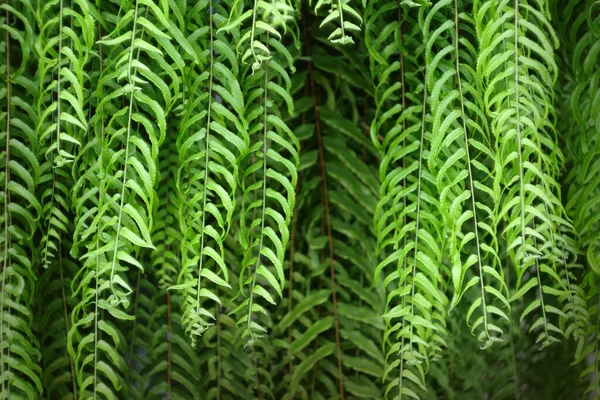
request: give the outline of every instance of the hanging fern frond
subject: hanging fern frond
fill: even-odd
[[[264,304],[276,304],[276,298],[281,297],[285,281],[283,261],[289,238],[289,226],[294,208],[299,146],[298,140],[281,118],[277,105],[283,101],[289,114],[293,114],[293,104],[289,91],[290,80],[286,68],[293,69],[290,52],[278,41],[279,36],[262,26],[266,24],[275,25],[284,22],[266,12],[264,21],[258,19],[256,6],[252,14],[252,25],[243,30],[243,38],[250,30],[252,43],[258,43],[258,36],[266,43],[265,48],[268,52],[268,58],[255,57],[250,69],[244,66],[240,73],[242,77],[242,91],[247,100],[244,117],[249,127],[246,138],[250,148],[242,155],[240,175],[242,195],[242,206],[240,218],[239,242],[243,250],[243,259],[240,272],[240,291],[246,297],[232,313],[240,313],[236,324],[245,326],[243,336],[250,346],[268,330],[256,319],[267,315]]]
[[[34,39],[33,8],[29,1],[17,2],[4,2],[0,6],[0,26],[2,85],[0,89],[0,100],[2,104],[0,115],[1,143],[0,158],[3,168],[0,178],[2,188],[0,194],[2,212],[0,220],[0,263],[2,270],[0,280],[0,397],[5,398],[17,397],[33,399],[37,398],[43,393],[41,374],[39,342],[32,329],[35,316],[32,308],[36,282],[35,268],[36,262],[36,247],[34,239],[42,212],[40,201],[35,195],[36,186],[41,174],[38,158],[39,147],[35,131],[38,116],[33,105],[39,95],[35,78],[30,75],[31,50]]]
[[[429,169],[435,175],[448,246],[449,257],[452,263],[451,273],[454,290],[452,307],[456,306],[465,291],[474,286],[478,293],[467,315],[467,321],[485,349],[502,338],[503,328],[508,319],[508,289],[504,283],[498,255],[496,232],[497,210],[500,194],[493,189],[496,157],[485,143],[491,143],[487,119],[484,115],[482,100],[480,95],[482,84],[474,69],[470,67],[477,57],[475,40],[474,21],[464,14],[459,14],[458,1],[441,1],[431,8],[424,21],[424,30],[428,31],[434,22],[440,26],[431,35],[426,46],[426,60],[431,69],[427,84],[432,94],[430,98],[433,120],[431,153],[428,160]],[[472,268],[474,276],[465,282],[468,273]],[[484,204],[477,199],[482,197],[487,198]]]
[[[376,171],[370,168],[351,147],[352,141],[345,138],[338,125],[327,119],[323,119],[325,136],[323,143],[328,196],[331,215],[332,244],[336,272],[335,276],[337,295],[337,313],[339,320],[340,351],[341,363],[344,368],[344,390],[351,396],[362,398],[381,398],[381,388],[373,383],[373,379],[382,379],[384,370],[384,357],[380,350],[384,324],[381,316],[384,312],[385,296],[382,286],[374,284],[373,278],[375,269],[375,241],[362,239],[368,234],[372,239],[372,220],[377,202],[376,197],[379,188],[373,184],[374,180],[368,178],[376,176]],[[362,151],[362,157],[372,156],[370,152]],[[326,109],[321,109],[319,115],[331,113]],[[356,218],[347,218],[351,214]]]
[[[419,53],[403,52],[398,66],[381,69],[384,79],[379,78],[378,84],[384,86],[393,73],[402,84],[391,86],[385,94],[394,94],[403,107],[396,106],[371,123],[377,135],[372,134],[372,138],[378,146],[382,158],[380,166],[381,192],[379,203],[375,212],[375,227],[377,235],[377,249],[382,259],[375,271],[375,283],[382,280],[387,290],[387,311],[383,316],[387,322],[384,340],[389,345],[386,360],[389,364],[386,368],[384,378],[393,373],[395,377],[388,384],[385,395],[418,397],[417,392],[426,390],[424,383],[430,358],[434,358],[444,344],[444,316],[447,299],[444,293],[436,288],[443,284],[441,272],[442,250],[438,245],[440,232],[438,211],[440,209],[434,184],[435,180],[426,167],[432,137],[430,133],[431,119],[427,112],[429,91],[426,85],[431,71],[426,67],[421,67],[424,49],[421,45]],[[400,16],[400,24],[395,25],[396,33],[392,30],[382,31],[387,35],[394,33],[393,40],[409,43],[423,41],[422,32],[416,29],[406,34],[399,28],[405,23],[409,26],[415,15],[413,10],[403,7]],[[385,130],[385,122],[393,116],[395,124]],[[425,8],[418,11],[420,20]],[[377,40],[383,44],[386,37]],[[381,145],[378,136],[382,139]]]
[[[42,241],[42,261],[45,268],[51,263],[63,235],[67,233],[68,218],[67,213],[70,208],[69,177],[64,172],[73,161],[88,128],[88,115],[86,96],[88,77],[86,69],[95,37],[94,20],[87,1],[81,0],[69,7],[64,0],[38,6],[38,18],[41,24],[40,33],[36,42],[36,48],[40,58],[39,72],[40,88],[40,98],[37,106],[40,117],[37,128],[38,138],[44,144],[46,160],[42,181],[47,183],[47,187],[42,194],[44,205],[44,216],[47,223]]]
[[[569,227],[557,194],[559,190],[555,178],[562,162],[562,156],[554,143],[554,124],[551,112],[554,99],[552,85],[557,77],[557,67],[554,56],[557,39],[544,11],[532,4],[504,1],[499,7],[492,3],[475,1],[474,8],[478,35],[482,48],[477,65],[477,73],[484,82],[484,99],[501,164],[503,196],[499,215],[506,223],[504,230],[510,256],[517,272],[517,291],[510,300],[515,302],[532,290],[538,291],[536,297],[522,313],[522,320],[535,311],[530,330],[541,330],[537,339],[544,347],[560,340],[563,334],[555,319],[564,316],[564,312],[552,304],[557,293],[565,289],[556,269],[561,259],[557,254],[562,235],[555,217],[562,218],[561,225]]]
[[[200,394],[196,389],[199,383],[197,372],[199,368],[197,353],[190,343],[180,323],[182,315],[177,311],[183,303],[181,296],[157,292],[151,303],[151,323],[156,329],[152,334],[148,359],[144,373],[148,380],[142,398],[147,399],[162,399],[165,395],[174,399],[199,399]]]
[[[178,157],[176,145],[176,141],[164,142],[159,153],[158,169],[160,174],[157,195],[159,205],[153,218],[154,222],[152,237],[152,241],[156,248],[151,257],[151,266],[157,279],[159,289],[163,293],[173,283],[180,270],[180,262],[181,258],[179,252],[181,240],[181,235],[178,229],[179,224],[177,218],[180,201],[177,190],[177,177],[175,168],[178,164]],[[169,124],[172,129],[176,124]]]
[[[131,267],[144,269],[137,257],[141,248],[155,249],[150,235],[156,198],[155,187],[157,176],[158,149],[166,137],[166,115],[172,107],[173,98],[177,96],[178,78],[167,56],[180,71],[184,65],[184,57],[175,50],[173,43],[179,44],[193,62],[196,58],[189,44],[175,25],[168,20],[163,10],[149,0],[139,0],[131,4],[121,3],[118,9],[106,3],[106,11],[112,11],[116,17],[109,33],[98,42],[107,58],[102,59],[103,71],[98,80],[98,99],[95,118],[95,135],[85,147],[97,154],[76,186],[76,192],[88,189],[89,200],[76,206],[80,210],[76,222],[75,249],[85,246],[86,252],[78,257],[86,265],[74,283],[74,293],[82,298],[72,314],[73,324],[69,337],[69,350],[74,358],[81,395],[102,393],[108,398],[116,398],[122,386],[123,361],[113,351],[121,342],[108,315],[116,321],[135,319],[128,312],[132,289],[125,274]],[[172,91],[164,79],[169,79],[176,90]],[[144,63],[155,65],[154,71]]]
[[[184,96],[184,112],[177,141],[179,152],[179,164],[177,182],[181,204],[179,214],[180,225],[183,235],[181,244],[182,268],[179,274],[177,289],[185,291],[183,321],[187,333],[192,339],[192,343],[213,323],[215,316],[211,306],[205,305],[205,300],[220,305],[220,301],[211,285],[230,287],[228,281],[229,269],[224,262],[223,241],[228,232],[236,202],[238,159],[246,150],[248,146],[246,135],[247,123],[243,118],[244,100],[237,76],[239,68],[237,59],[232,51],[223,51],[231,46],[224,34],[217,34],[217,27],[224,22],[226,10],[219,6],[213,10],[213,2],[204,2],[198,9],[197,21],[189,28],[191,34],[203,39],[207,47],[202,62],[208,69],[199,65],[188,69],[185,83],[189,90]],[[218,98],[226,99],[231,106],[231,110],[223,106]],[[207,21],[208,31],[199,28]]]
[[[138,349],[147,349],[141,374],[143,384],[139,384],[141,398],[147,399],[178,398],[184,399],[191,398],[198,399],[199,393],[195,389],[200,381],[196,373],[199,369],[197,352],[192,346],[185,334],[181,322],[182,296],[168,290],[179,274],[181,261],[180,250],[182,236],[179,231],[178,214],[180,206],[180,199],[177,189],[177,166],[179,162],[176,141],[166,141],[160,150],[159,157],[160,182],[157,191],[159,205],[154,218],[154,229],[152,233],[152,240],[157,249],[150,257],[151,268],[147,271],[153,275],[148,281],[146,292],[151,295],[142,311],[147,315],[148,323],[143,329],[148,331]],[[178,127],[180,120],[174,118],[169,125],[175,132]],[[157,285],[158,290],[152,291],[151,285]],[[183,107],[179,107],[174,113],[179,114]]]
[[[580,373],[579,378],[586,382],[585,395],[590,395],[591,398],[596,399],[600,396],[600,358],[597,356],[600,349],[600,292],[598,289],[598,280],[597,275],[590,274],[586,278],[582,286],[586,288],[589,295],[588,299],[590,321],[595,321],[596,323],[587,324],[585,335],[585,340],[577,350],[576,356],[573,364],[585,364],[585,369]]]
[[[566,204],[566,211],[573,220],[576,230],[579,234],[578,246],[583,254],[579,260],[570,261],[584,281],[571,293],[572,305],[565,312],[577,322],[571,330],[566,330],[567,334],[572,333],[578,344],[574,364],[585,365],[585,369],[581,372],[580,379],[586,383],[586,393],[596,399],[600,394],[600,367],[598,354],[600,326],[593,321],[598,321],[599,312],[598,277],[600,273],[600,219],[598,219],[600,186],[598,175],[600,168],[600,120],[596,117],[600,111],[600,104],[597,99],[600,75],[600,62],[597,57],[600,46],[600,31],[596,28],[600,22],[600,14],[596,4],[574,1],[564,11],[564,19],[559,26],[560,37],[566,45],[563,51],[566,68],[570,73],[563,79],[561,92],[565,106],[559,115],[559,126],[565,133],[567,167],[565,181],[568,185]],[[558,14],[559,4],[553,3],[554,15]]]

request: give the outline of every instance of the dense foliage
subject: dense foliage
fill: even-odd
[[[0,4],[0,187],[0,398],[5,399],[503,399],[600,399],[600,2],[596,0],[293,0],[2,0]]]

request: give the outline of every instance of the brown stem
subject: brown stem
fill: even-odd
[[[305,14],[303,9],[303,16],[302,20],[305,39],[306,50],[306,54],[308,58],[308,70],[313,102],[313,106],[318,143],[319,161],[323,185],[323,198],[325,206],[325,216],[328,239],[329,257],[333,307],[338,366],[339,380],[340,400],[344,400],[344,390],[341,351],[341,346],[339,330],[339,322],[337,308],[337,301],[335,277],[335,269],[333,243],[329,203],[327,184],[327,179],[322,141],[322,133],[318,108],[316,98],[316,92],[311,59],[311,50],[307,32]]]

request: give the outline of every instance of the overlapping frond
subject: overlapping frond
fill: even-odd
[[[485,348],[502,339],[503,331],[502,326],[507,323],[508,294],[499,260],[496,233],[498,206],[500,193],[494,190],[494,177],[496,158],[489,146],[492,142],[489,134],[487,118],[483,112],[482,83],[472,66],[477,58],[477,46],[473,19],[465,13],[459,14],[458,1],[442,1],[433,6],[425,18],[423,30],[429,32],[434,24],[440,26],[431,33],[426,46],[426,61],[430,68],[428,86],[431,93],[430,102],[433,119],[431,153],[427,164],[435,177],[440,199],[440,207],[445,228],[444,237],[448,243],[447,249],[451,264],[451,273],[454,292],[451,307],[456,306],[465,291],[474,286],[478,293],[467,315],[467,321]],[[474,276],[469,278],[469,271]]]
[[[180,399],[199,398],[200,393],[195,389],[199,383],[199,368],[198,353],[186,335],[182,323],[183,296],[168,289],[175,282],[180,271],[182,234],[180,233],[178,216],[181,200],[178,191],[177,167],[179,160],[176,141],[165,141],[159,152],[160,183],[157,192],[159,206],[155,214],[152,241],[157,250],[151,253],[149,275],[143,278],[146,283],[145,305],[141,311],[145,318],[141,320],[136,316],[136,325],[142,325],[143,334],[136,351],[143,355],[143,364],[140,368],[139,398],[148,399],[158,399],[167,398]],[[174,118],[169,121],[169,127],[175,132],[179,126],[180,118]],[[183,110],[182,104],[173,112],[177,117]],[[157,288],[152,290],[154,284]]]
[[[424,382],[430,359],[438,356],[444,342],[446,295],[438,289],[443,284],[441,239],[440,208],[435,181],[427,166],[432,140],[432,120],[427,111],[429,89],[426,84],[432,71],[422,63],[425,50],[423,46],[416,47],[417,51],[408,53],[404,49],[407,43],[421,43],[427,36],[427,30],[402,28],[404,24],[411,28],[411,22],[422,18],[426,9],[414,10],[404,6],[399,13],[398,20],[381,31],[383,36],[375,37],[377,45],[382,47],[391,41],[402,43],[400,56],[379,51],[392,59],[380,59],[381,66],[377,68],[378,90],[382,94],[378,101],[378,108],[388,108],[373,121],[371,135],[381,152],[380,177],[381,183],[379,203],[375,212],[375,226],[378,252],[382,259],[375,272],[375,282],[383,281],[388,293],[386,318],[387,324],[384,340],[388,347],[386,359],[388,364],[384,376],[394,375],[386,390],[386,395],[418,397],[417,392],[425,390]],[[394,99],[395,105],[384,106]]]
[[[29,1],[17,2],[3,2],[0,6],[1,55],[2,85],[0,89],[0,100],[3,106],[0,112],[1,140],[0,160],[3,166],[0,176],[2,212],[0,222],[0,263],[2,270],[0,280],[0,397],[37,399],[43,392],[41,374],[39,342],[31,329],[35,318],[32,306],[36,284],[35,261],[36,246],[34,239],[42,213],[42,206],[34,193],[41,174],[38,140],[35,132],[38,116],[33,103],[39,96],[35,79],[30,73],[34,37],[33,8]]]
[[[373,178],[376,174],[376,170],[368,166],[365,161],[375,155],[372,149],[360,146],[355,140],[360,138],[368,143],[360,130],[356,129],[352,130],[354,140],[346,137],[341,125],[350,121],[322,107],[319,115],[332,115],[336,118],[322,118],[325,136],[323,144],[328,195],[331,215],[331,228],[333,252],[336,272],[335,276],[337,295],[337,315],[339,319],[340,355],[344,378],[344,390],[349,397],[354,396],[360,398],[381,398],[382,390],[376,382],[384,376],[384,357],[380,349],[384,327],[383,315],[385,299],[383,287],[374,282],[376,240],[363,240],[366,235],[372,238],[372,220],[377,202],[378,187]],[[330,374],[335,370],[326,368]],[[335,380],[336,375],[330,377]]]
[[[597,117],[600,110],[600,104],[597,100],[597,93],[600,76],[600,62],[597,57],[600,46],[600,31],[596,28],[600,22],[600,15],[597,5],[589,2],[573,1],[564,11],[564,17],[558,29],[564,43],[563,54],[568,74],[563,78],[559,93],[565,106],[559,115],[559,129],[565,133],[566,155],[568,169],[565,173],[565,181],[568,185],[566,201],[566,211],[571,218],[579,235],[578,246],[583,254],[580,258],[571,260],[578,277],[583,278],[583,284],[575,288],[571,297],[573,305],[566,310],[567,315],[575,319],[577,323],[572,329],[565,331],[578,339],[578,346],[575,358],[575,364],[588,364],[579,377],[587,383],[586,392],[595,398],[600,395],[600,378],[598,362],[599,334],[599,325],[594,326],[594,321],[598,321],[598,277],[600,273],[600,221],[598,217],[600,209],[600,182],[598,175],[600,164],[600,122]],[[555,15],[559,12],[559,5],[554,2],[553,7]],[[572,281],[576,276],[569,276]]]
[[[591,269],[587,273],[600,274],[599,256],[600,252],[598,211],[600,206],[598,195],[600,188],[598,173],[600,166],[600,142],[599,138],[600,124],[596,116],[600,110],[595,94],[600,76],[600,62],[595,57],[600,41],[600,32],[594,29],[599,21],[597,6],[583,2],[573,2],[561,26],[561,32],[567,44],[564,51],[565,59],[572,61],[569,66],[570,74],[566,77],[561,95],[563,95],[565,106],[558,125],[566,133],[566,148],[567,166],[571,167],[566,173],[566,180],[569,184],[566,201],[566,211],[572,219],[579,237],[579,246],[584,253],[586,263]],[[581,293],[576,293],[575,303],[577,307],[573,311],[577,316],[581,305]],[[580,317],[580,328],[586,325],[585,318]]]
[[[484,101],[500,162],[502,198],[499,215],[506,225],[503,231],[508,245],[507,249],[517,272],[517,291],[510,300],[516,301],[532,290],[537,291],[536,299],[531,301],[520,318],[524,319],[533,312],[530,330],[540,331],[538,338],[543,347],[557,341],[564,335],[556,320],[565,314],[555,304],[556,298],[567,289],[557,272],[571,250],[563,235],[569,235],[572,227],[566,218],[560,199],[560,188],[556,179],[562,164],[562,155],[555,143],[555,124],[553,112],[554,94],[552,88],[558,73],[553,49],[558,45],[556,36],[549,23],[545,8],[540,8],[539,4],[517,1],[504,1],[499,4],[475,1],[474,8],[477,32],[482,49],[477,62],[477,72],[484,83]]]
[[[106,12],[112,11],[115,18],[107,18],[107,32],[97,44],[106,57],[101,59],[102,71],[97,82],[97,95],[93,125],[95,134],[90,136],[84,147],[90,154],[87,158],[87,169],[75,185],[74,191],[78,197],[74,253],[84,265],[74,280],[73,291],[81,300],[72,313],[73,324],[69,336],[69,351],[75,360],[80,396],[102,394],[108,398],[116,398],[123,385],[124,361],[115,351],[121,341],[112,321],[134,319],[128,311],[132,289],[127,278],[127,270],[137,268],[143,271],[143,266],[137,258],[141,248],[155,249],[150,235],[156,198],[155,190],[159,147],[166,137],[166,115],[172,107],[179,88],[177,70],[183,70],[185,59],[195,62],[196,56],[178,28],[166,18],[163,8],[148,0],[139,1],[106,6]],[[181,54],[174,49],[175,42],[188,52]]]
[[[71,206],[69,189],[72,185],[69,169],[87,133],[89,113],[88,107],[89,99],[85,94],[88,89],[89,76],[86,67],[91,58],[90,53],[95,40],[95,27],[90,4],[84,0],[75,2],[70,6],[62,0],[38,5],[37,16],[40,26],[40,32],[35,45],[39,58],[38,75],[40,90],[37,111],[40,117],[36,128],[38,139],[42,145],[46,161],[43,165],[43,175],[41,179],[45,187],[41,196],[44,210],[45,230],[42,240],[42,264],[47,268],[54,258],[58,248],[58,244],[68,232],[67,227],[69,220],[68,214]]]
[[[183,322],[187,332],[192,338],[192,343],[215,319],[213,305],[204,305],[205,302],[221,304],[213,286],[229,287],[228,278],[229,270],[224,261],[223,250],[223,238],[228,232],[236,202],[238,159],[249,145],[243,134],[247,129],[247,123],[243,120],[244,101],[237,75],[239,68],[237,59],[230,47],[227,36],[217,33],[217,28],[224,23],[228,11],[219,6],[212,12],[212,3],[202,2],[187,31],[207,44],[201,63],[187,68],[184,85],[190,89],[184,94],[181,124],[178,139],[179,165],[177,173],[177,184],[180,200],[179,219],[180,229],[183,233],[181,244],[182,265],[176,288],[185,291],[184,301]],[[224,99],[231,105],[231,110],[223,106],[219,98]],[[200,29],[207,22],[209,30]]]

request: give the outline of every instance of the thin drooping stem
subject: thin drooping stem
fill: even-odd
[[[97,400],[97,380],[98,334],[98,319],[99,309],[98,305],[99,299],[99,279],[100,261],[98,252],[100,245],[99,241],[101,233],[100,224],[98,226],[95,243],[96,254],[95,259],[95,282],[94,319],[94,359],[93,384],[93,399]],[[99,188],[98,209],[100,209],[104,199],[104,173],[99,178]],[[102,76],[104,59],[103,58],[102,44],[100,42],[99,47],[99,70],[100,76]],[[104,135],[105,131],[103,109],[103,105],[100,111],[101,119],[101,143],[104,144]],[[101,25],[98,22],[98,36],[101,41],[102,38]],[[100,85],[100,92],[102,87]]]
[[[410,316],[411,314],[409,333],[409,345],[410,351],[412,351],[413,345],[413,332],[414,310],[415,303],[414,299],[415,293],[415,281],[417,266],[417,261],[419,237],[420,210],[421,206],[421,193],[423,162],[426,114],[427,96],[428,96],[427,85],[424,85],[423,104],[423,108],[421,122],[421,132],[419,152],[417,192],[415,222],[415,244],[411,277],[411,307]],[[403,346],[399,350],[399,354],[401,358],[401,362],[399,386],[399,399],[402,400],[403,370]],[[427,67],[425,67],[425,74],[424,81],[427,82]]]
[[[252,16],[251,32],[250,37],[250,49],[255,62],[259,62],[255,51],[254,42],[256,23],[256,18],[258,11],[258,6],[259,0],[254,0]],[[211,68],[212,66],[212,61],[211,63]],[[211,28],[212,30],[212,25]]]
[[[252,321],[252,309],[254,298],[254,294],[257,278],[257,271],[260,265],[261,254],[264,241],[265,215],[267,198],[266,194],[267,190],[267,171],[268,159],[267,155],[268,145],[267,139],[268,129],[267,117],[268,109],[268,96],[269,58],[265,63],[264,79],[263,83],[264,87],[264,95],[262,99],[263,105],[262,159],[263,157],[262,174],[262,193],[261,214],[260,237],[257,252],[257,257],[252,274],[252,281],[249,296],[247,326],[247,330],[252,344],[255,340],[251,325]],[[261,398],[259,374],[257,363],[257,359],[254,347],[252,345],[252,355],[255,371],[255,375],[257,384],[258,398]],[[267,32],[267,44],[269,35]]]
[[[121,186],[120,203],[116,227],[115,246],[114,244],[110,275],[110,283],[112,288],[116,264],[120,233],[122,225],[122,217],[125,198],[125,192],[127,177],[129,158],[129,147],[132,128],[133,103],[135,90],[132,87],[129,99],[127,128],[125,138],[125,150],[123,172],[123,177]],[[138,10],[138,1],[136,0],[133,21],[132,36],[128,63],[130,67],[128,71],[128,80],[130,84],[134,85],[134,82],[131,69],[132,69],[131,65],[133,60],[134,43],[137,24]],[[135,76],[135,68],[133,74]]]
[[[210,0],[208,12],[209,12],[209,25],[210,47],[209,85],[208,92],[207,121],[206,126],[204,170],[203,187],[203,199],[202,216],[200,238],[200,255],[198,263],[198,272],[196,304],[195,302],[196,308],[200,308],[201,276],[203,267],[204,257],[205,225],[206,227],[206,209],[208,193],[208,183],[210,144],[210,127],[211,119],[213,80],[214,48],[213,25],[212,0]]]
[[[345,36],[345,27],[343,15],[342,1],[340,0],[337,1],[337,2],[339,13],[340,22],[341,36],[343,39]]]
[[[171,312],[172,314],[171,301],[171,292],[166,289],[167,309],[167,385],[167,400],[171,400],[172,384],[172,343],[173,339],[172,324],[172,319]],[[169,180],[177,178],[172,173],[171,155],[170,154],[171,147],[167,145],[167,170],[171,176],[167,175],[164,183],[166,186],[166,190],[164,198],[167,205],[170,199]],[[169,242],[166,246],[167,251],[171,252],[171,245]],[[170,225],[167,218],[166,227],[167,229]],[[167,274],[170,275],[170,271],[167,270]]]
[[[267,183],[267,151],[268,147],[267,138],[268,127],[267,120],[268,96],[268,80],[269,60],[267,59],[265,63],[264,91],[263,104],[263,143],[262,154],[263,160],[262,193],[261,214],[260,236],[256,261],[252,275],[252,281],[250,289],[248,308],[249,312],[247,323],[247,327],[252,343],[254,340],[254,335],[251,328],[252,316],[252,308],[254,297],[254,293],[257,277],[257,271],[260,265],[261,254],[263,245],[264,235],[265,219]],[[267,35],[267,44],[268,42],[268,33]],[[258,377],[258,371],[256,375]]]
[[[322,182],[322,192],[325,209],[325,223],[327,231],[328,241],[330,271],[332,295],[332,303],[334,316],[337,356],[337,363],[339,379],[340,400],[344,400],[344,389],[342,363],[341,345],[338,313],[337,306],[337,300],[333,240],[327,183],[327,178],[322,140],[322,131],[316,97],[316,92],[315,83],[313,75],[312,62],[308,60],[308,71],[311,88],[311,91],[317,136],[319,165],[320,167]],[[310,60],[311,54],[311,50],[309,41],[307,36],[305,18],[302,18],[305,38],[306,55]]]
[[[398,7],[399,28],[400,52],[401,79],[402,93],[402,112],[405,112],[406,108],[406,98],[405,75],[404,43],[403,30],[402,32],[403,24],[402,8]],[[399,375],[399,397],[402,397],[403,378],[404,362],[404,358],[401,354],[400,358]],[[402,265],[403,270],[407,269],[408,258],[404,257]],[[405,293],[402,297],[403,310],[406,306],[407,296]],[[403,196],[403,210],[406,210],[407,206],[407,196]],[[401,339],[400,350],[404,348],[405,335],[402,335]],[[403,225],[406,226],[408,216],[406,212],[403,217]],[[402,162],[402,166],[403,170],[406,169],[406,157],[403,157]],[[406,131],[406,118],[402,118],[403,131]],[[406,248],[407,236],[405,235],[403,239],[403,248]],[[403,187],[407,187],[407,178],[403,177]],[[402,318],[401,326],[405,326],[405,315]],[[403,148],[406,148],[406,138],[403,138]]]
[[[525,204],[524,181],[524,173],[522,149],[522,138],[520,112],[520,108],[519,87],[520,83],[519,74],[519,20],[519,0],[514,0],[514,66],[515,72],[514,76],[515,94],[516,129],[517,138],[519,169],[519,189],[520,205],[521,241],[522,239],[521,246],[526,246],[525,227]]]
[[[454,0],[455,22],[455,63],[456,73],[461,109],[461,117],[465,144],[467,167],[469,182],[469,186],[471,193],[471,206],[473,214],[473,232],[475,236],[479,279],[482,303],[481,306],[483,317],[483,323],[485,335],[489,343],[490,335],[488,329],[488,320],[486,302],[484,276],[482,262],[480,241],[478,229],[478,224],[476,203],[475,194],[475,187],[473,181],[473,173],[472,169],[466,118],[465,105],[460,69],[459,52],[459,23],[458,0]]]
[[[0,340],[4,340],[5,327],[4,324],[4,301],[6,294],[5,290],[6,276],[6,271],[8,267],[10,237],[9,236],[9,212],[8,205],[10,201],[10,193],[8,186],[10,179],[10,169],[9,165],[10,159],[10,134],[11,112],[11,95],[10,56],[10,39],[9,30],[5,28],[6,62],[6,97],[7,101],[6,112],[6,131],[5,154],[4,191],[4,250],[2,276],[0,295]],[[2,393],[5,393],[5,358],[4,345],[0,352],[0,361],[1,385]],[[9,25],[9,13],[7,8],[5,12],[6,24]],[[6,346],[9,353],[10,353],[10,346]]]
[[[541,274],[540,270],[540,266],[537,258],[535,258],[535,266],[537,278],[538,282],[537,282],[539,298],[540,300],[540,305],[542,313],[545,338],[548,340],[549,334],[547,324],[548,324],[547,319],[546,309],[544,299],[544,295]],[[537,240],[535,236],[533,238],[535,248],[537,248]],[[535,218],[532,222],[534,231],[536,229]]]
[[[63,20],[63,0],[60,0],[59,11],[59,30],[58,43],[59,47],[58,52],[58,62],[57,67],[58,71],[57,78],[57,125],[56,132],[57,148],[56,150],[58,155],[60,156],[60,138],[61,116],[61,77],[62,55],[62,42]]]
[[[520,247],[526,248],[526,239],[525,235],[526,229],[525,212],[525,192],[524,173],[522,141],[521,123],[520,114],[520,98],[519,85],[520,85],[519,70],[519,0],[514,0],[514,66],[515,72],[514,76],[515,94],[516,127],[519,165],[519,191],[520,203],[521,241]],[[539,293],[545,336],[547,341],[549,336],[548,334],[547,319],[540,270],[537,257],[535,259],[535,265],[538,282],[537,282]],[[537,248],[536,239],[534,235],[534,247]],[[535,218],[532,223],[535,230]],[[519,263],[523,260],[519,259]]]
[[[61,111],[61,104],[62,76],[61,72],[62,60],[62,50],[63,16],[63,0],[61,0],[59,6],[59,30],[58,43],[59,47],[58,51],[57,74],[57,90],[56,97],[57,101],[56,124],[56,154],[60,157],[61,148],[60,145]],[[48,268],[48,252],[50,232],[52,224],[52,212],[54,205],[54,201],[56,189],[56,172],[55,157],[52,160],[52,186],[50,202],[50,213],[46,235],[46,241],[44,245],[44,266]],[[58,234],[61,235],[60,231]]]

